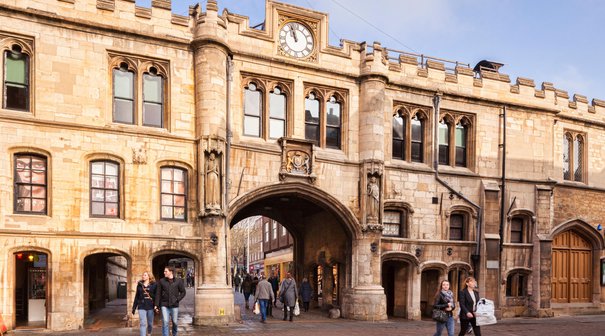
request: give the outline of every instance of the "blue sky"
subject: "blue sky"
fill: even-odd
[[[284,2],[329,13],[330,43],[338,46],[341,38],[356,41],[379,42],[387,48],[418,53],[474,65],[484,59],[505,63],[501,71],[510,75],[513,82],[519,77],[532,78],[539,88],[542,82],[552,82],[556,88],[568,91],[571,96],[576,93],[592,98],[605,99],[605,28],[605,1],[595,0],[389,0],[282,0]],[[218,0],[219,9],[228,8],[230,12],[249,16],[252,25],[264,21],[264,0]],[[174,13],[186,15],[189,6],[198,2],[183,0],[172,0]],[[148,7],[149,0],[137,0],[137,4]]]

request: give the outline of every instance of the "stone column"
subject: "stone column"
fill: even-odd
[[[198,201],[200,232],[202,243],[199,250],[201,262],[201,281],[196,287],[194,325],[212,325],[228,323],[234,320],[234,301],[233,292],[228,280],[227,243],[228,227],[226,221],[226,206],[224,198],[225,182],[225,164],[227,105],[229,92],[227,92],[227,64],[229,52],[225,19],[218,16],[218,7],[216,1],[209,0],[206,7],[207,11],[203,16],[196,12],[192,13],[195,23],[193,44],[194,58],[196,113],[196,135],[198,142],[198,163],[197,167],[198,177]]]
[[[354,239],[352,246],[352,288],[347,289],[343,296],[343,304],[342,311],[344,317],[362,320],[387,320],[386,299],[381,282],[380,240],[382,228],[382,217],[384,196],[384,179],[383,175],[384,157],[384,122],[388,107],[391,103],[387,100],[385,90],[388,79],[388,71],[385,52],[377,42],[372,47],[372,55],[362,52],[363,56],[361,74],[359,121],[364,127],[360,129],[359,138],[359,155],[361,160],[359,197],[360,201],[360,222],[362,226],[362,234]]]
[[[536,213],[535,228],[536,235],[533,237],[532,272],[532,280],[531,293],[528,293],[529,297],[529,306],[531,314],[540,317],[552,317],[553,313],[551,307],[551,298],[552,286],[551,282],[552,258],[552,238],[549,236],[554,215],[553,186],[549,185],[537,185],[535,188],[535,209]]]

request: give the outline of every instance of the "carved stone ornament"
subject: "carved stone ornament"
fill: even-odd
[[[222,215],[223,179],[223,150],[225,146],[225,139],[214,135],[205,136],[200,139],[200,160],[204,160],[200,162],[200,175],[199,184],[204,187],[200,189],[200,200],[204,200],[201,205],[200,217],[209,216],[217,216]]]
[[[383,225],[381,224],[364,224],[362,228],[362,232],[382,232],[383,230]]]
[[[287,138],[283,137],[278,140],[282,148],[282,160],[279,175],[280,181],[284,181],[288,179],[305,179],[314,184],[316,177],[313,173],[313,163],[314,159],[313,148],[313,143],[309,141],[305,140]]]
[[[132,148],[132,163],[135,164],[146,164],[147,162],[147,151],[145,147],[141,147],[137,148]]]

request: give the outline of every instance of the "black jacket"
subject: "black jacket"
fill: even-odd
[[[163,306],[171,308],[176,308],[179,306],[179,302],[185,297],[186,291],[182,279],[178,278],[173,278],[172,280],[168,280],[168,278],[161,278],[157,286],[155,301],[155,306],[159,307]]]
[[[143,282],[139,281],[137,285],[136,292],[133,304],[132,311],[133,315],[136,309],[149,310],[154,310],[154,302],[156,294],[157,286],[155,282],[151,283],[146,287],[144,287]]]
[[[459,293],[460,314],[459,315],[461,319],[470,319],[465,315],[469,312],[474,313],[473,300],[467,288],[463,288]],[[479,293],[474,289],[473,294],[475,297],[475,302],[478,303],[480,299]]]
[[[438,309],[444,310],[450,316],[454,315],[453,314],[453,311],[455,307],[455,302],[451,302],[451,306],[452,310],[448,311],[445,310],[448,306],[448,301],[443,293],[440,291],[434,302],[433,308]]]

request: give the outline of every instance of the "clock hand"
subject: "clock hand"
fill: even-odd
[[[298,40],[296,32],[294,29],[294,28],[291,24],[290,29],[291,27],[290,33],[292,37],[293,37],[295,42],[298,42]]]

